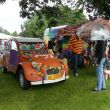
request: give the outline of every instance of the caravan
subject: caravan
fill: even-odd
[[[4,53],[4,48],[8,39],[12,37],[15,37],[13,36],[8,35],[1,33],[0,34],[0,54]]]
[[[55,54],[55,55],[59,54],[58,55],[60,54],[60,56],[63,52],[64,51],[68,48],[67,47],[70,37],[74,34],[75,34],[76,30],[78,27],[79,26],[71,26],[63,25],[65,26],[61,26],[55,27],[47,28],[44,33],[44,41],[46,45],[48,48],[49,50],[51,48]]]
[[[4,53],[4,49],[6,45],[7,40],[12,37],[15,37],[13,36],[8,35],[1,33],[0,34],[0,67],[4,66],[3,65],[3,59]]]

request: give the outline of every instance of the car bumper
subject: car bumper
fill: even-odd
[[[65,73],[62,77],[54,80],[44,80],[40,81],[30,82],[32,86],[33,85],[37,85],[46,84],[59,82],[65,80],[69,78],[69,76],[65,76]]]

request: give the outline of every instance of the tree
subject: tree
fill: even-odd
[[[3,33],[7,35],[18,36],[17,32],[15,31],[12,33],[11,33],[7,30],[3,28],[0,26],[0,33]]]
[[[89,14],[89,16],[91,19],[99,17],[102,17],[108,19],[110,18],[110,0],[78,0],[77,4],[76,2],[77,7],[81,7],[83,9],[87,9],[85,10],[89,13],[92,13],[94,14],[92,16]]]
[[[46,21],[47,23],[45,16],[42,16],[42,19],[38,18],[38,16],[33,16],[32,18],[27,20],[27,21],[24,22],[24,25],[22,25],[22,31],[21,35],[25,37],[25,36],[30,37],[43,37],[43,35],[44,31],[47,26],[47,25]]]
[[[0,33],[3,33],[4,30],[1,26],[0,29]]]
[[[13,36],[18,36],[18,34],[15,30],[13,33],[10,34]]]
[[[0,0],[0,3],[3,3],[7,0]]]
[[[86,20],[84,13],[83,15],[83,10],[75,9],[74,10],[70,8],[67,6],[62,6],[61,8],[60,6],[61,13],[62,13],[60,17],[59,17],[57,21],[59,22],[59,25],[78,25],[86,21],[87,19]]]
[[[40,14],[39,11],[40,10],[42,9],[42,13],[43,12],[48,16],[54,16],[55,14],[55,16],[60,14],[60,11],[58,7],[59,5],[63,5],[64,1],[64,0],[20,0],[19,2],[20,8],[21,6],[20,16],[24,18],[26,17],[30,18],[34,15],[38,15],[37,16]],[[0,0],[0,3],[3,3],[7,0]],[[70,2],[71,1],[71,2],[75,0],[65,0],[65,1],[69,2],[68,1]]]
[[[59,6],[64,5],[68,5],[74,8],[76,7],[74,6],[80,7],[82,9],[87,9],[85,10],[89,13],[91,13],[92,12],[95,19],[95,17],[99,17],[110,18],[110,0],[20,0],[19,4],[21,8],[20,15],[20,16],[24,18],[26,17],[30,18],[34,15],[38,15],[37,16],[40,14],[39,11],[40,10],[42,9],[44,13],[48,16],[59,15],[60,13],[58,6],[61,5]],[[0,3],[3,3],[7,0],[0,0]],[[89,14],[90,18],[92,17]],[[49,13],[46,13],[47,12]]]
[[[61,15],[59,17],[57,16],[52,17],[48,17],[43,13],[41,13],[43,12],[39,10],[41,14],[40,16],[33,16],[32,19],[28,19],[24,24],[22,27],[23,33],[20,33],[24,36],[33,37],[43,37],[44,31],[47,27],[51,27],[63,25],[77,25],[82,23],[86,21],[86,19],[83,13],[82,14],[82,10],[77,10],[79,9],[73,10],[70,8],[66,6],[61,6],[59,7]]]
[[[0,28],[0,33],[4,33],[5,34],[10,35],[10,32],[5,29],[1,27]]]
[[[46,15],[46,12],[49,12],[47,14],[50,16],[52,16],[58,13],[60,11],[56,11],[59,10],[56,5],[61,4],[62,4],[61,0],[21,0],[19,3],[22,10],[21,10],[20,14],[23,18],[28,17],[29,18],[34,15],[38,15],[37,16],[40,14],[38,10],[39,10],[43,9],[42,10]],[[54,7],[53,5],[52,7],[48,5],[51,3],[53,3]]]

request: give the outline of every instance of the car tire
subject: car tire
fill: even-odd
[[[25,78],[23,69],[20,69],[19,72],[19,81],[21,88],[25,90],[29,88],[30,86],[30,82],[25,79],[27,78]]]
[[[3,73],[7,73],[7,68],[6,67],[2,67],[2,71]]]

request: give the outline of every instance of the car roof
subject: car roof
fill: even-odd
[[[25,37],[14,37],[10,39],[14,39],[18,42],[45,42],[43,40],[39,38],[35,38]]]

